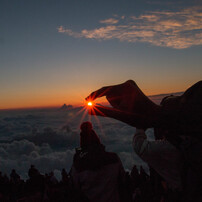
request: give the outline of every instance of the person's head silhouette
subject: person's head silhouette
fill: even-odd
[[[100,140],[98,136],[93,129],[92,124],[93,123],[86,121],[88,122],[83,122],[80,127],[81,131],[80,136],[80,147],[82,148],[86,148],[96,145],[101,145]]]

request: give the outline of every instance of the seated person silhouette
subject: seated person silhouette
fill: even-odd
[[[81,192],[87,197],[89,201],[98,202],[117,202],[121,201],[119,193],[119,184],[121,184],[124,179],[125,173],[121,162],[118,156],[114,153],[110,152],[106,152],[104,145],[102,145],[98,136],[93,129],[91,122],[83,122],[80,127],[81,131],[80,136],[80,146],[82,147],[76,149],[76,154],[74,155],[73,164],[70,173],[74,186],[77,190]]]

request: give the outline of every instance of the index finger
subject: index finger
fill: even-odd
[[[101,97],[106,96],[109,91],[110,90],[112,86],[105,86],[107,87],[103,87],[93,92],[87,97],[85,98],[88,102],[88,100],[92,100],[92,101],[96,99],[97,98]]]

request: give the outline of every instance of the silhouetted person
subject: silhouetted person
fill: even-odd
[[[131,171],[131,177],[135,179],[136,178],[139,176],[139,173],[136,165],[134,165]]]
[[[62,182],[64,183],[68,183],[69,179],[69,177],[65,169],[63,168],[61,173],[62,177]]]
[[[147,173],[145,171],[141,165],[140,168],[140,177],[143,181],[147,181],[148,177],[149,177]]]
[[[22,182],[19,175],[17,174],[15,169],[12,169],[10,176],[10,187],[11,193],[10,195],[12,196],[10,196],[13,201],[15,201],[18,196],[18,195],[20,191]]]
[[[106,152],[104,146],[100,142],[99,138],[93,129],[91,122],[85,122],[81,125],[80,142],[81,147],[76,149],[76,153],[74,156],[73,165],[71,170],[71,174],[75,188],[81,192],[87,197],[89,201],[98,202],[108,202],[106,201],[115,202],[120,202],[119,187],[120,183],[124,180],[125,174],[122,164],[118,156],[114,153]]]
[[[6,174],[2,175],[1,171],[0,174],[0,201],[6,201],[10,200],[8,198],[9,193],[11,193],[11,188],[9,179],[7,175]]]
[[[0,195],[3,194],[4,194],[4,190],[2,190],[2,187],[4,187],[4,179],[2,175],[2,172],[0,170],[0,187],[1,187],[0,191]]]
[[[89,114],[110,117],[121,121],[140,129],[137,131],[133,141],[133,146],[135,151],[168,182],[171,187],[179,189],[182,187],[184,191],[184,201],[201,201],[201,182],[202,176],[201,172],[202,168],[202,143],[201,139],[202,127],[201,121],[202,115],[202,81],[198,82],[185,91],[181,96],[169,96],[162,100],[161,105],[157,105],[147,98],[134,81],[130,80],[122,84],[104,87],[90,94],[86,99],[89,100],[94,100],[105,95],[112,107],[95,106],[93,110],[89,110]],[[158,135],[163,140],[157,140],[153,142],[147,140],[147,138],[144,132],[149,127],[153,127],[155,129],[156,137]]]
[[[165,197],[167,202],[167,199],[166,197],[168,189],[167,184],[163,179],[155,170],[150,167],[150,185],[153,196],[152,194],[152,198],[154,202],[157,201],[165,201]],[[175,201],[172,197],[172,200],[168,200],[169,201]]]
[[[172,189],[176,189],[180,190],[182,189],[181,174],[182,164],[182,160],[180,152],[170,143],[166,140],[161,140],[149,141],[144,131],[145,130],[136,130],[136,134],[134,135],[133,142],[133,146],[134,150],[137,154],[163,177],[167,182]],[[141,175],[143,179],[144,177],[145,179],[145,175]]]
[[[5,183],[9,183],[9,179],[6,173],[5,175],[4,173],[3,178],[3,179]]]
[[[3,182],[3,178],[1,170],[0,173],[0,182]]]
[[[51,171],[49,175],[50,176],[50,180],[49,178],[51,185],[55,185],[58,184],[58,181],[55,176],[53,171]]]
[[[95,132],[92,128],[92,124],[89,122],[84,122],[80,127],[81,131],[80,136],[80,147],[83,148],[90,148],[92,146],[97,146],[95,145],[99,146],[100,145],[100,141],[99,138]]]
[[[30,194],[28,195],[38,195],[38,200],[42,200],[43,194],[44,196],[45,186],[45,180],[44,176],[40,174],[40,172],[36,169],[34,165],[31,165],[31,166],[28,172],[28,176],[30,177],[26,182],[26,192]]]
[[[131,177],[134,189],[138,187],[140,183],[140,176],[137,168],[136,165],[134,165],[131,172]]]
[[[139,185],[140,191],[141,189],[142,196],[142,200],[145,201],[151,201],[151,193],[149,181],[149,177],[146,173],[142,166],[140,166],[139,183],[140,181]]]
[[[20,179],[20,176],[16,173],[15,169],[12,169],[10,176],[10,181],[13,183],[19,183]]]
[[[31,165],[31,166],[28,172],[28,176],[31,178],[33,178],[39,175],[40,175],[39,171],[36,169],[34,165]]]

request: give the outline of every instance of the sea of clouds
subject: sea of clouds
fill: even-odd
[[[107,151],[115,152],[119,155],[126,170],[131,170],[134,165],[138,166],[143,165],[147,172],[149,167],[134,153],[132,146],[132,139],[136,129],[124,123],[111,119],[107,118],[90,116],[81,112],[81,108],[74,108],[66,110],[56,109],[43,109],[21,110],[6,110],[0,111],[0,171],[9,175],[12,169],[15,169],[21,176],[24,180],[28,177],[27,173],[31,164],[35,165],[41,173],[48,173],[53,170],[59,180],[61,177],[61,171],[64,167],[68,172],[71,167],[74,153],[76,147],[79,147],[79,135],[80,131],[79,127],[82,122],[90,120],[93,124],[94,129],[99,136]],[[150,140],[154,140],[153,129],[148,129],[146,134]],[[150,97],[154,102],[159,103],[164,95]]]

